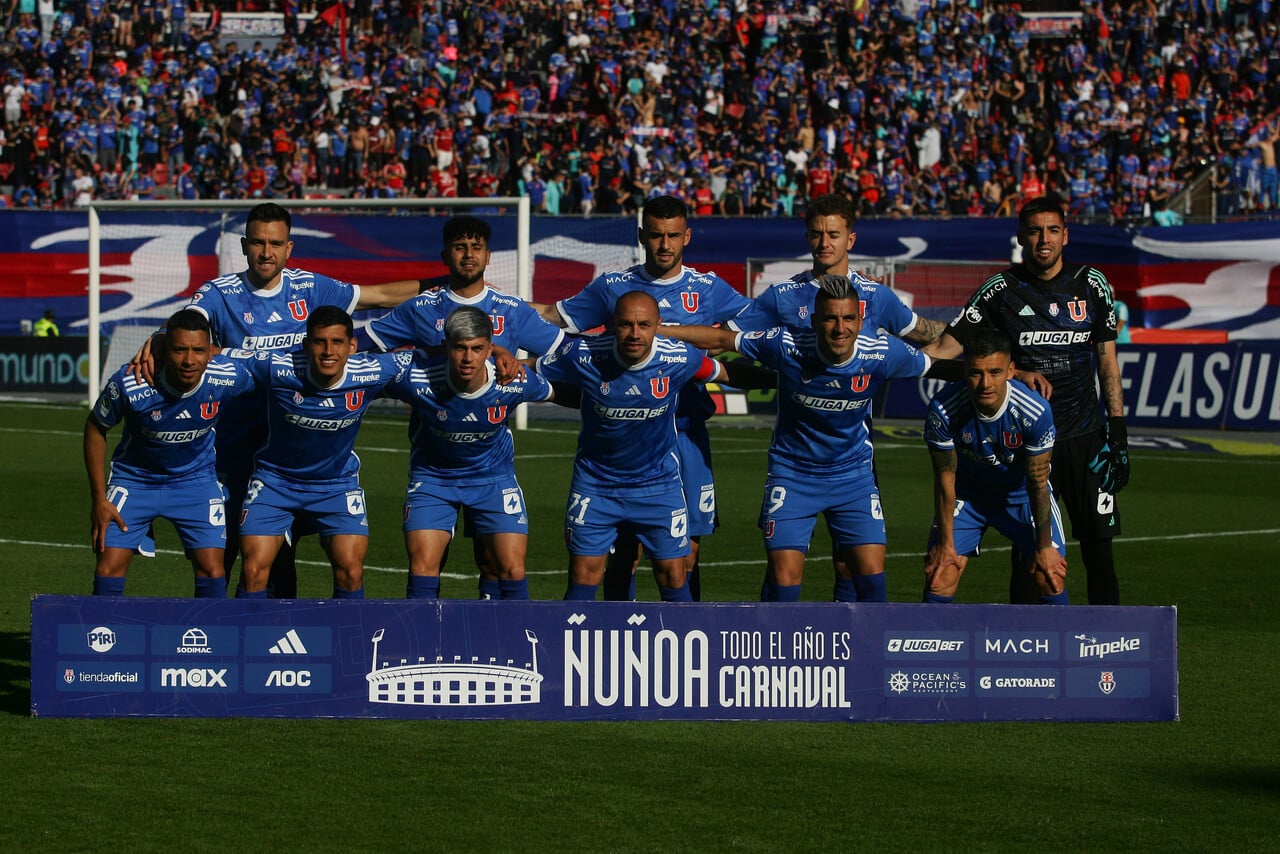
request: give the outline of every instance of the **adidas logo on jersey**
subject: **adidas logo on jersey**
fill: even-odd
[[[627,396],[637,396],[641,394],[640,390],[635,386],[631,386],[625,394]]]
[[[280,315],[277,312],[273,311],[267,319],[267,323],[273,323],[280,322],[282,319]]]
[[[1033,309],[1028,305],[1024,305],[1022,309],[1019,312],[1019,316],[1033,316],[1035,313]]]
[[[468,413],[463,420],[465,422],[474,422],[479,421],[475,413]]]
[[[825,387],[837,389],[842,388],[839,380],[833,379],[825,383]]]
[[[335,403],[330,399],[324,399],[320,404],[320,406],[328,408],[333,408]]]
[[[190,412],[184,410],[176,416],[176,420],[187,420],[191,418]]]
[[[668,309],[673,307],[671,305],[665,298],[659,302],[660,309]]]

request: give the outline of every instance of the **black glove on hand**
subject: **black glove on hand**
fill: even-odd
[[[1127,428],[1123,417],[1112,417],[1107,419],[1107,433],[1110,463],[1103,476],[1103,490],[1114,495],[1126,486],[1130,477],[1130,464],[1127,443]]]

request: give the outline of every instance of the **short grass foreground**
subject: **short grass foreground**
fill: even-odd
[[[6,475],[0,498],[0,761],[6,780],[0,848],[10,851],[230,850],[395,851],[583,850],[1262,851],[1280,849],[1280,745],[1275,707],[1280,615],[1272,589],[1280,521],[1280,457],[1135,450],[1133,482],[1121,496],[1126,535],[1116,546],[1125,603],[1178,605],[1182,721],[1142,725],[1057,724],[895,725],[305,721],[221,720],[42,720],[29,718],[29,598],[34,593],[83,594],[91,588],[87,489],[80,456],[84,408],[0,403]],[[754,600],[765,564],[756,525],[768,432],[746,428],[713,430],[723,528],[705,544],[704,592],[709,600]],[[531,513],[530,573],[533,598],[559,599],[566,579],[561,523],[574,445],[573,425],[537,419],[516,438],[519,472]],[[406,564],[398,526],[408,458],[404,419],[381,415],[366,422],[359,445],[372,524],[366,588],[370,597],[403,597]],[[930,516],[930,469],[922,442],[905,437],[879,441],[877,459],[890,535],[889,592],[893,601],[919,601],[921,556]],[[192,580],[171,527],[159,524],[160,557],[134,562],[129,595],[189,596]],[[987,555],[970,563],[959,601],[1000,602],[1007,594],[1007,552],[997,537]],[[830,598],[829,542],[823,532],[814,542],[804,599]],[[327,596],[331,585],[321,553],[311,537],[302,549],[302,595]],[[476,595],[468,548],[454,549],[442,592],[449,598]],[[1082,567],[1072,548],[1070,588],[1075,602],[1084,602]],[[657,598],[648,575],[639,584],[642,599]]]

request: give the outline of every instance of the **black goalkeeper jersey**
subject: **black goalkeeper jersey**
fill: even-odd
[[[1099,429],[1103,420],[1096,385],[1096,344],[1117,339],[1117,326],[1112,291],[1103,273],[1092,267],[1065,263],[1059,275],[1048,282],[1037,278],[1023,265],[1016,265],[992,277],[972,296],[960,314],[951,322],[949,331],[964,345],[971,331],[980,327],[1000,329],[1012,339],[1015,368],[1042,373],[1053,385],[1051,403],[1058,438],[1067,438]]]

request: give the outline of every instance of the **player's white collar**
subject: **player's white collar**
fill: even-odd
[[[612,348],[614,357],[620,365],[624,366],[626,370],[639,370],[649,365],[655,357],[656,351],[656,338],[651,344],[648,354],[641,360],[634,364],[628,364],[621,355],[618,349],[618,343],[615,336]]]
[[[283,290],[285,278],[284,274],[285,270],[282,269],[281,274],[276,286],[272,288],[258,288],[248,279],[248,271],[245,271],[240,274],[240,278],[245,287],[245,292],[254,296],[265,299],[279,295]]]
[[[668,286],[678,284],[684,276],[686,272],[689,268],[682,264],[673,273],[669,278],[657,278],[648,272],[644,265],[640,266],[641,275],[646,280],[652,284],[662,286]]]
[[[1004,399],[995,413],[989,416],[985,415],[977,406],[976,401],[974,404],[974,409],[980,421],[987,423],[993,422],[1002,418],[1008,409],[1011,397],[1009,391],[1009,387],[1006,383]]]
[[[308,382],[314,387],[321,390],[333,390],[342,386],[346,381],[350,373],[350,366],[349,362],[344,365],[342,373],[336,378],[332,384],[326,385],[322,384],[314,374],[310,358],[308,358],[306,365],[306,373]]]
[[[492,288],[486,281],[479,292],[474,297],[464,297],[459,295],[449,287],[445,289],[446,296],[452,301],[461,305],[477,305],[487,297]]]
[[[446,364],[445,376],[450,389],[461,398],[470,400],[479,398],[493,387],[496,381],[496,371],[493,361],[489,360],[485,364],[487,377],[485,382],[480,388],[473,392],[466,392],[458,388],[454,383],[451,369]]]
[[[159,372],[158,381],[161,390],[181,399],[188,398],[198,393],[201,389],[205,380],[205,374],[202,372],[200,379],[190,391],[184,393],[173,387],[166,376],[168,371],[167,366]]]

